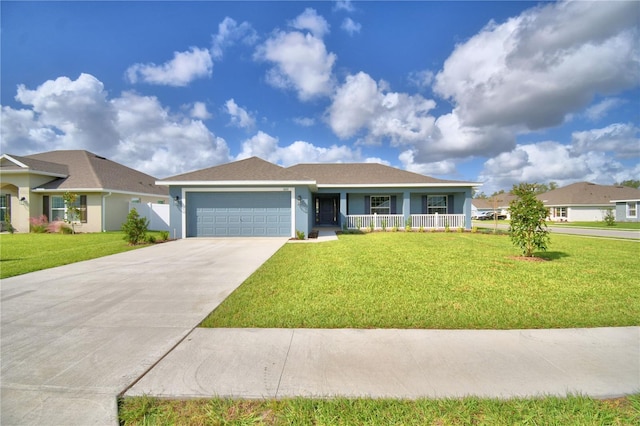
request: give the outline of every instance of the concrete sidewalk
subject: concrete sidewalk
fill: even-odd
[[[640,327],[534,330],[443,330],[267,329],[196,329],[166,357],[128,391],[125,396],[145,395],[175,398],[210,397],[214,396],[244,398],[327,397],[422,398],[460,397],[470,395],[501,398],[552,395],[564,396],[573,393],[600,398],[619,396],[640,391]]]

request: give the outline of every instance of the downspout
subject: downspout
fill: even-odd
[[[101,210],[102,222],[102,232],[106,232],[106,203],[105,199],[113,194],[110,191],[107,195],[103,194],[102,199],[102,206]]]

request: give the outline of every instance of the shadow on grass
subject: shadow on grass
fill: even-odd
[[[534,255],[543,259],[551,261],[554,260],[558,260],[570,256],[568,253],[551,251],[552,252],[547,252],[537,253]]]

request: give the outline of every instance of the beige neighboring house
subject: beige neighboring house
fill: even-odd
[[[610,185],[600,185],[587,182],[579,182],[538,195],[539,199],[549,208],[549,220],[554,221],[565,221],[569,222],[586,221],[603,221],[605,215],[608,210],[615,210],[617,206],[613,203],[617,200],[640,200],[640,190],[631,187]],[[621,221],[626,219],[617,215],[616,220]]]
[[[77,194],[78,198],[76,204],[80,211],[79,217],[74,220],[74,227],[77,232],[100,232],[120,229],[128,214],[130,202],[153,203],[168,203],[168,189],[155,185],[155,178],[90,152],[82,150],[59,150],[24,156],[4,154],[0,157],[0,221],[6,229],[6,222],[8,218],[17,232],[30,232],[29,219],[45,215],[49,221],[67,218],[67,212],[63,197],[65,192]]]
[[[500,193],[502,194],[497,194],[488,198],[474,198],[472,201],[472,217],[476,217],[480,214],[487,212],[495,212],[501,215],[505,215],[509,220],[510,216],[509,208],[511,201],[518,197],[510,193]]]

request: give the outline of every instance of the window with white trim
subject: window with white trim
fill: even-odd
[[[0,222],[4,222],[8,220],[8,216],[10,216],[10,195],[8,194],[4,194],[0,195]]]
[[[427,196],[427,214],[447,214],[448,210],[447,205],[447,195],[434,195],[432,196]]]
[[[57,196],[53,195],[55,196],[51,196],[51,205],[50,209],[51,211],[50,218],[50,222],[56,221],[60,220],[61,222],[65,220],[66,209],[64,200],[62,196]]]
[[[628,202],[626,203],[627,217],[630,218],[636,218],[637,216],[637,202],[633,201],[634,202]]]
[[[391,208],[390,210],[391,202],[391,196],[370,196],[370,214],[382,214],[386,215],[390,214]]]
[[[567,208],[565,207],[554,207],[553,210],[553,216],[556,218],[562,218],[566,219],[567,217]]]

